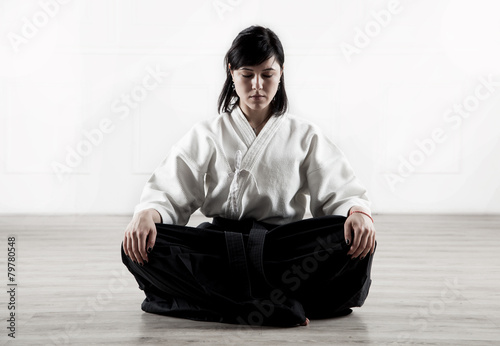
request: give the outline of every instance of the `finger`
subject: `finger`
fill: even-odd
[[[138,249],[140,256],[141,264],[148,261],[148,258],[146,250],[146,240],[147,234],[143,233],[139,233],[138,238]]]
[[[353,228],[354,238],[352,239],[352,243],[351,248],[348,253],[348,255],[353,255],[357,250],[359,246],[360,242],[360,235],[361,231],[360,226],[356,225],[358,224],[353,224]]]
[[[141,265],[143,265],[143,260],[141,252],[141,243],[144,244],[144,241],[141,242],[141,234],[136,232],[134,238],[134,253],[138,263]]]
[[[129,258],[134,262],[136,262],[136,259],[133,252],[133,242],[132,237],[129,233],[127,236],[127,245],[126,249]]]
[[[360,255],[360,259],[363,260],[371,251],[373,246],[372,244],[373,240],[373,236],[371,234],[367,236],[367,242],[364,250]]]
[[[131,234],[131,240],[130,249],[131,257],[135,263],[140,263],[138,258],[137,243],[138,243],[137,236],[136,234]]]
[[[370,246],[369,253],[371,253],[372,254],[374,250],[375,242],[375,233],[372,233],[370,239]]]
[[[352,258],[356,258],[360,256],[363,253],[367,246],[367,241],[368,235],[366,231],[366,230],[363,229],[363,232],[360,232],[359,236],[357,237],[359,240],[359,244],[357,248],[354,252],[352,256]]]
[[[348,218],[344,224],[344,235],[346,242],[347,245],[350,245],[352,241],[352,231],[351,222]]]
[[[369,239],[369,235],[368,231],[364,226],[360,226],[357,235],[357,237],[359,241],[358,246],[353,252],[352,257],[355,258],[359,257],[365,250],[368,246],[367,246]]]
[[[124,252],[127,257],[129,257],[127,246],[127,236],[125,233],[124,239],[122,243],[122,247]]]
[[[150,232],[150,233],[148,237],[147,246],[146,245],[147,251],[149,254],[152,250],[156,241],[157,232],[156,227]]]
[[[373,255],[375,251],[376,245],[376,237],[374,233],[373,235],[373,243],[371,253]]]

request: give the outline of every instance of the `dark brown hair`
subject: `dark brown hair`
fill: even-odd
[[[237,69],[243,66],[252,66],[259,65],[268,59],[274,56],[282,70],[285,58],[282,45],[276,34],[270,29],[259,26],[252,26],[242,30],[233,41],[231,46],[225,56],[224,63],[226,74],[226,80],[224,84],[218,100],[218,112],[231,112],[239,101],[239,98],[232,86],[232,78],[228,63],[233,70]],[[277,115],[281,115],[286,112],[288,105],[283,72],[281,76],[278,90],[270,105],[272,114]],[[233,98],[236,98],[235,102],[231,102]]]

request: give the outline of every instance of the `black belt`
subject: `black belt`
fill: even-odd
[[[255,292],[252,292],[252,284],[250,278],[250,271],[256,274],[256,277],[259,282],[259,287],[263,284],[270,285],[265,275],[263,264],[263,255],[265,240],[268,229],[258,222],[253,220],[247,220],[243,221],[246,225],[238,221],[223,219],[225,226],[232,223],[232,226],[240,226],[236,229],[244,232],[224,230],[228,257],[229,262],[234,278],[241,290],[240,292],[235,292],[236,295],[240,295],[244,297],[253,297]],[[248,239],[245,249],[244,235],[248,231]],[[221,224],[221,219],[214,220],[214,224]],[[248,227],[251,221],[251,228],[248,230]]]

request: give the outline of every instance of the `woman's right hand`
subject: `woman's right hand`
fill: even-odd
[[[148,257],[147,253],[151,252],[156,240],[157,232],[155,224],[155,217],[159,223],[160,221],[159,213],[154,209],[147,209],[136,213],[126,228],[123,243],[124,253],[133,260],[133,261],[142,265],[148,262]]]

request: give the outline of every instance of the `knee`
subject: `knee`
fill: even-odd
[[[197,228],[208,229],[212,228],[214,226],[210,223],[208,222],[204,222],[200,224],[197,227]]]

